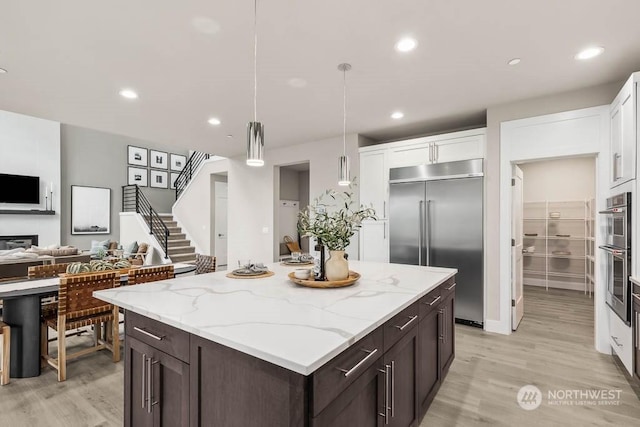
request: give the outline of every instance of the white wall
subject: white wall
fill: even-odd
[[[524,177],[523,186],[523,202],[550,201],[568,201],[589,200],[595,197],[595,162],[593,157],[573,158],[532,162],[519,165],[523,172]]]
[[[60,127],[60,123],[4,111],[0,111],[0,173],[35,176],[40,176],[40,205],[25,205],[0,203],[0,209],[45,209],[45,186],[54,185],[53,208],[57,213],[52,216],[30,215],[0,215],[0,235],[14,235],[37,234],[39,238],[39,245],[45,245],[59,244],[61,236],[61,208]]]
[[[145,265],[151,265],[166,264],[171,262],[171,260],[163,256],[164,251],[155,237],[148,232],[148,226],[140,214],[133,212],[120,212],[119,215],[120,228],[119,233],[119,242],[124,246],[135,241],[139,243],[148,243],[153,250],[145,259]]]

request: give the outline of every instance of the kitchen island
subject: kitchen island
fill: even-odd
[[[268,266],[276,275],[260,279],[230,279],[222,272],[169,280],[96,292],[95,296],[125,309],[125,425],[258,426],[408,426],[417,425],[434,397],[454,357],[453,313],[456,269],[449,269],[351,261],[349,267],[363,275],[354,286],[337,289],[313,289],[296,286],[286,276],[293,269],[275,264]]]

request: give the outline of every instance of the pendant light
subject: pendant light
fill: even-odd
[[[349,158],[346,154],[346,125],[347,121],[346,106],[346,73],[353,67],[347,63],[338,64],[338,70],[343,72],[343,155],[339,159],[339,174],[338,185],[343,186],[347,186],[351,184]]]
[[[246,164],[255,167],[259,167],[264,165],[264,126],[261,122],[257,121],[257,48],[258,44],[257,25],[257,0],[254,0],[254,119],[247,124],[247,155]]]

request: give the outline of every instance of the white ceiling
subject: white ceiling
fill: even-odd
[[[325,0],[321,1],[259,0],[258,117],[266,125],[266,143],[273,147],[335,136],[342,133],[342,76],[336,67],[341,62],[350,62],[354,68],[347,74],[349,130],[381,140],[425,132],[440,127],[454,127],[483,123],[486,107],[525,98],[621,80],[640,67],[640,0],[394,0]],[[0,109],[7,110],[149,140],[174,144],[228,156],[244,151],[246,122],[252,119],[253,1],[131,0],[92,1],[0,0],[0,66],[10,72],[0,75]],[[574,61],[575,52],[592,43],[607,48],[601,57],[585,62]],[[410,54],[400,54],[392,48],[399,37],[410,34],[418,40],[418,48]],[[139,91],[140,99],[128,102],[117,94],[125,86]],[[396,109],[404,111],[405,118],[396,122],[388,116]],[[214,128],[205,122],[211,116],[219,117],[223,124]],[[512,57],[522,57],[522,64],[512,67],[505,64]],[[305,79],[306,87],[291,87],[290,79]]]

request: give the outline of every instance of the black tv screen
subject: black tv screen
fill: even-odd
[[[39,177],[5,174],[0,174],[0,203],[31,204],[40,204]]]

